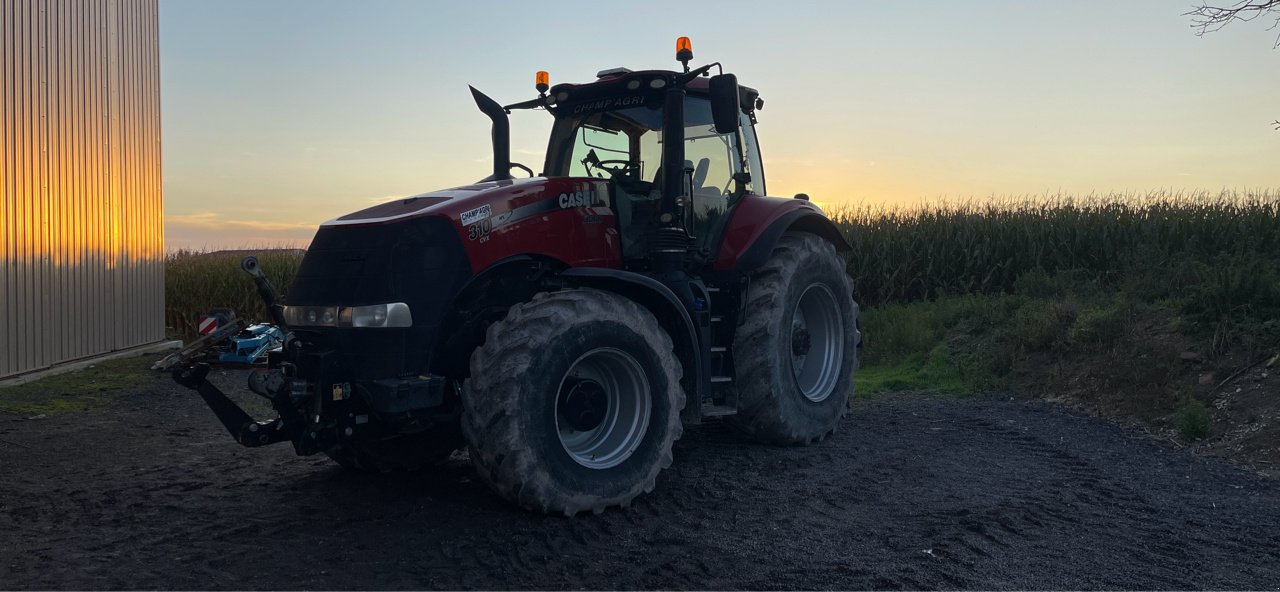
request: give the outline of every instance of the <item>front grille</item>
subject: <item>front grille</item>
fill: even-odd
[[[429,363],[429,355],[446,308],[471,273],[462,243],[450,221],[442,217],[428,216],[384,224],[322,227],[317,233],[285,298],[289,305],[346,306],[404,302],[410,306],[414,324],[407,329],[332,328],[299,330],[294,333],[312,348],[334,351],[353,379],[370,379],[425,373]]]

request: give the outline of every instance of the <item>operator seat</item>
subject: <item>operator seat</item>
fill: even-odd
[[[710,166],[710,158],[702,158],[695,169],[692,178],[691,198],[695,207],[695,211],[714,210],[724,201],[723,191],[716,185],[709,187],[705,186]]]
[[[709,157],[700,159],[696,168],[693,174],[693,183],[692,183],[695,193],[701,188],[705,182],[709,169],[710,161]]]
[[[660,192],[655,191],[656,184],[641,179],[625,178],[620,175],[613,175],[610,179],[610,189],[615,207],[616,221],[620,238],[623,259],[636,259],[647,256],[647,234],[650,227],[656,224]]]

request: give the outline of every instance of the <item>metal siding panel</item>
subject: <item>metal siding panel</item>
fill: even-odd
[[[63,114],[61,108],[63,88],[61,81],[63,62],[61,58],[61,2],[45,2],[46,29],[45,94],[46,116],[44,124],[47,149],[43,206],[43,224],[46,246],[43,258],[45,273],[44,307],[41,325],[45,347],[45,364],[50,365],[64,360],[61,341],[62,293],[62,273],[59,262],[63,237],[62,222],[64,207],[62,168],[61,130]]]
[[[12,332],[14,347],[13,359],[15,371],[27,367],[27,351],[28,343],[22,318],[28,313],[26,305],[30,285],[26,271],[26,233],[27,185],[32,177],[28,168],[31,158],[27,136],[29,127],[26,94],[30,88],[28,67],[30,48],[29,32],[30,26],[29,3],[19,0],[9,5],[14,11],[15,63],[12,68],[15,81],[9,107],[12,117],[14,142],[19,148],[13,159],[14,193],[11,197],[13,217],[14,243],[12,254],[14,285],[13,296],[14,310]]]
[[[126,155],[123,162],[126,166],[128,185],[125,213],[130,219],[143,213],[139,182],[140,176],[139,164],[143,156],[140,151],[140,136],[145,132],[140,128],[141,120],[138,113],[139,106],[138,102],[141,86],[138,76],[140,69],[138,48],[135,43],[125,43],[122,49],[126,55],[125,75],[127,79],[126,87],[136,89],[125,98],[126,128],[134,131],[126,136]],[[141,318],[139,306],[140,302],[142,271],[140,263],[139,225],[126,225],[128,236],[126,243],[126,266],[129,311],[128,315],[130,322],[125,326],[127,343],[132,344],[139,343],[139,328]],[[138,2],[130,0],[124,3],[126,7],[127,24],[124,30],[133,38],[140,38],[135,12],[138,6]]]
[[[93,194],[92,201],[93,239],[91,280],[98,298],[89,308],[93,335],[92,346],[94,351],[108,350],[104,310],[110,298],[110,286],[107,265],[107,248],[109,244],[109,171],[107,167],[108,132],[109,114],[107,110],[107,44],[106,0],[99,0],[93,3],[94,9],[94,94],[93,127],[95,136],[92,170]]]
[[[10,205],[12,237],[12,247],[9,254],[11,269],[11,289],[12,322],[9,327],[9,335],[12,345],[10,358],[13,372],[21,370],[25,362],[25,343],[22,338],[21,316],[24,312],[26,281],[23,265],[23,243],[22,234],[24,212],[23,205],[26,179],[25,168],[28,157],[24,136],[25,120],[23,93],[26,88],[26,72],[22,65],[26,63],[26,50],[29,45],[25,38],[25,11],[19,1],[5,5],[13,14],[11,29],[13,48],[11,55],[14,64],[9,68],[12,81],[6,115],[11,123],[10,135],[16,148],[10,159],[13,192],[7,199]]]
[[[11,331],[11,312],[13,307],[10,301],[10,292],[14,289],[13,279],[10,274],[11,235],[12,214],[10,210],[10,200],[13,193],[12,174],[15,149],[11,137],[12,128],[11,101],[13,68],[9,66],[17,61],[13,57],[14,34],[11,28],[14,21],[11,6],[7,3],[0,11],[0,62],[4,67],[0,71],[0,189],[3,193],[0,197],[0,376],[11,373],[14,366],[11,357],[13,347]]]
[[[80,196],[81,192],[79,168],[82,146],[76,134],[83,126],[80,107],[82,90],[80,66],[81,15],[79,1],[65,2],[66,18],[70,28],[63,36],[63,56],[66,65],[62,68],[65,92],[64,146],[66,151],[63,169],[67,183],[64,195],[65,236],[67,237],[62,250],[64,266],[60,271],[65,291],[62,307],[63,331],[61,336],[64,359],[73,359],[82,356],[76,332],[80,319],[80,288],[77,276],[79,268],[77,254],[79,246]]]
[[[37,21],[35,29],[36,46],[38,50],[35,77],[38,81],[35,100],[39,115],[36,131],[40,149],[37,159],[39,176],[34,199],[33,231],[38,239],[32,262],[36,274],[33,298],[34,315],[29,320],[36,343],[33,353],[35,365],[43,367],[50,364],[50,339],[48,335],[47,312],[49,308],[49,285],[48,254],[50,247],[48,217],[49,166],[51,157],[49,149],[48,68],[50,59],[48,2],[39,2],[35,14]]]
[[[13,312],[16,305],[12,300],[11,294],[15,288],[15,279],[12,272],[13,235],[14,213],[10,202],[15,193],[14,180],[16,145],[12,137],[15,119],[12,106],[14,68],[8,66],[17,62],[14,54],[15,36],[13,28],[15,12],[11,4],[7,3],[0,13],[0,59],[5,67],[0,72],[0,162],[0,189],[3,193],[3,198],[0,202],[0,282],[4,282],[0,290],[0,376],[14,372],[16,367],[14,360]]]
[[[18,231],[20,224],[20,210],[22,151],[17,148],[20,144],[20,130],[19,91],[23,74],[18,66],[22,62],[19,11],[16,3],[5,3],[5,9],[7,22],[5,34],[7,53],[5,73],[8,85],[5,96],[4,115],[6,122],[6,138],[13,150],[6,150],[6,172],[8,192],[5,197],[7,210],[8,248],[5,254],[6,264],[6,292],[8,296],[7,323],[5,334],[7,348],[8,372],[17,372],[20,367],[20,347],[18,318],[20,310],[21,278],[19,274],[19,246]]]
[[[51,149],[50,136],[51,117],[50,108],[49,69],[53,53],[49,31],[51,27],[50,2],[39,2],[38,7],[39,24],[37,29],[39,53],[37,65],[37,74],[39,81],[37,103],[40,115],[37,131],[41,149],[38,160],[40,176],[36,200],[34,227],[38,237],[38,245],[33,261],[38,275],[35,305],[37,311],[32,320],[38,345],[35,352],[37,366],[48,366],[53,362],[51,328],[48,320],[51,301],[52,282],[49,255],[52,247],[50,221],[51,205],[50,188],[52,175],[50,169],[54,155]]]
[[[116,121],[113,156],[116,164],[117,184],[117,202],[112,214],[118,217],[114,222],[117,234],[117,275],[119,299],[116,303],[117,316],[113,318],[116,348],[128,346],[130,338],[130,325],[132,321],[131,284],[132,276],[128,261],[132,233],[127,222],[131,210],[132,192],[129,155],[131,151],[130,93],[125,91],[133,88],[130,79],[130,59],[127,41],[130,36],[127,0],[115,0],[116,22],[116,75],[119,88],[114,95],[114,117]]]
[[[97,350],[97,334],[92,306],[100,296],[101,292],[96,282],[97,264],[94,257],[98,243],[96,233],[98,225],[93,215],[97,212],[98,186],[95,175],[99,171],[98,156],[101,139],[99,134],[100,118],[98,103],[101,82],[98,77],[98,61],[100,54],[97,45],[100,27],[97,20],[96,1],[87,0],[84,5],[85,34],[82,38],[84,62],[84,159],[81,165],[83,188],[81,208],[84,237],[80,251],[81,260],[78,280],[85,290],[80,328],[82,332],[79,338],[80,350],[86,355]]]
[[[117,218],[113,222],[117,235],[116,277],[119,299],[116,303],[117,317],[113,318],[116,347],[121,348],[129,345],[131,329],[130,325],[133,321],[131,295],[132,271],[129,261],[132,233],[128,224],[133,196],[130,153],[133,134],[131,129],[130,100],[132,87],[130,75],[131,65],[127,41],[130,35],[127,0],[115,0],[116,16],[116,77],[118,85],[114,98],[115,130],[113,157],[115,163],[117,198],[113,213]]]
[[[7,148],[4,154],[5,193],[4,197],[5,217],[3,223],[7,232],[4,248],[6,307],[4,314],[5,324],[1,338],[5,347],[3,354],[5,373],[17,372],[17,329],[16,320],[18,303],[17,294],[19,286],[17,272],[17,209],[19,156],[17,136],[18,117],[17,110],[17,91],[20,74],[16,66],[19,62],[19,47],[16,3],[5,3],[3,8],[5,23],[1,43],[4,47],[4,67],[3,72],[5,83],[2,112],[5,126],[3,132]]]
[[[92,131],[93,117],[92,101],[94,80],[90,57],[92,49],[93,29],[89,4],[84,0],[77,0],[79,31],[77,38],[77,59],[78,67],[76,80],[80,80],[77,129],[81,133],[75,170],[78,179],[75,211],[78,223],[76,233],[78,241],[74,248],[76,262],[73,280],[78,290],[74,305],[77,310],[75,323],[76,333],[73,337],[77,357],[89,355],[93,350],[88,343],[92,332],[87,323],[91,317],[87,312],[92,296],[96,294],[90,281],[88,252],[92,245],[90,234],[91,190],[92,184],[89,177],[92,165],[94,135]]]
[[[93,238],[91,280],[98,298],[89,308],[91,319],[93,351],[104,351],[109,349],[106,332],[107,320],[104,312],[110,292],[109,276],[106,268],[109,224],[109,171],[107,167],[108,132],[109,114],[107,110],[107,55],[106,34],[107,30],[106,13],[106,0],[99,0],[94,3],[94,86],[94,125],[95,140],[93,147],[92,180],[94,184],[92,202]]]
[[[119,24],[118,4],[116,0],[107,0],[106,56],[107,60],[105,73],[107,82],[105,95],[107,119],[106,136],[107,134],[105,165],[108,175],[105,205],[106,209],[108,250],[105,254],[107,259],[107,275],[111,296],[100,316],[107,320],[104,328],[110,349],[118,348],[114,319],[119,316],[119,304],[122,299],[119,274],[119,201],[120,197],[118,145],[120,140],[118,105],[118,94],[120,89],[118,52]]]
[[[163,205],[159,155],[158,4],[155,0],[6,0],[0,10],[0,56],[0,136],[3,198],[0,215],[0,377],[23,372],[64,361],[163,339]]]
[[[149,138],[151,168],[150,173],[151,180],[149,193],[153,201],[147,226],[151,234],[152,249],[154,254],[150,259],[151,301],[148,325],[151,329],[148,340],[160,341],[166,339],[165,320],[166,295],[164,278],[165,265],[163,177],[161,97],[160,75],[162,64],[159,30],[160,25],[159,0],[151,0],[146,10],[149,20],[148,42],[149,64],[149,96],[150,104],[148,111],[151,132]]]
[[[24,10],[21,35],[24,41],[23,58],[27,61],[19,65],[24,78],[19,88],[22,134],[21,145],[25,147],[21,174],[26,174],[19,197],[21,206],[19,234],[21,243],[19,253],[21,302],[18,323],[20,368],[36,367],[33,353],[36,343],[29,320],[35,312],[32,303],[36,285],[36,277],[32,263],[35,238],[32,230],[34,197],[39,181],[38,161],[39,145],[33,120],[38,118],[34,97],[38,84],[34,71],[38,58],[39,41],[35,37],[37,18],[32,12],[34,0],[22,3]]]
[[[50,309],[48,317],[51,363],[70,359],[66,341],[68,316],[66,258],[66,248],[68,234],[69,202],[68,186],[71,180],[66,169],[69,157],[66,130],[70,123],[67,105],[71,89],[67,76],[69,67],[67,43],[69,36],[65,26],[55,26],[63,21],[70,23],[64,2],[50,3],[51,35],[51,61],[48,69],[50,110],[49,125],[50,151],[50,233],[56,246],[50,253],[51,280]]]

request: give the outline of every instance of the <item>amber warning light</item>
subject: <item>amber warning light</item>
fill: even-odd
[[[536,90],[540,93],[545,93],[549,88],[549,73],[546,71],[537,71],[535,77],[535,84]]]
[[[688,37],[678,37],[676,44],[676,59],[684,65],[686,72],[688,71],[688,62],[693,59],[693,55],[690,38]]]

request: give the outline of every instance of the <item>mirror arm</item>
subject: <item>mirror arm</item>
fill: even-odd
[[[676,79],[676,84],[679,86],[683,86],[697,77],[702,76],[708,73],[712,67],[717,67],[722,74],[724,70],[718,61],[698,68],[686,73],[678,75]]]
[[[520,109],[533,109],[550,106],[553,102],[551,97],[541,97],[504,106],[503,108],[508,114],[511,110]]]

